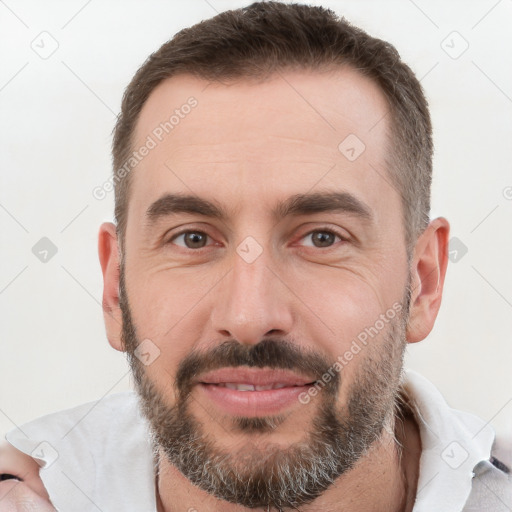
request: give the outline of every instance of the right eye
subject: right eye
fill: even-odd
[[[205,233],[200,231],[187,230],[189,231],[183,231],[175,235],[170,239],[168,243],[173,243],[181,247],[188,249],[200,249],[206,246],[207,241],[211,238]]]

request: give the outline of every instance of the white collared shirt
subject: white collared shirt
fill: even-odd
[[[412,370],[407,370],[403,384],[404,389],[413,408],[413,412],[420,431],[422,450],[416,500],[413,512],[512,512],[512,481],[507,473],[490,463],[495,435],[493,428],[475,415],[450,408],[441,394],[430,381]],[[496,481],[500,482],[500,496],[485,487]]]
[[[42,466],[40,476],[56,509],[63,512],[113,511],[136,512],[156,512],[154,464],[146,422],[140,415],[135,392],[124,392],[107,396],[97,401],[39,418],[9,432],[5,437],[14,447],[31,456]],[[403,387],[411,405],[420,431],[422,449],[416,501],[412,512],[512,512],[512,481],[506,467],[492,458],[491,452],[495,436],[492,427],[474,415],[450,408],[438,390],[427,379],[409,369],[404,375]]]

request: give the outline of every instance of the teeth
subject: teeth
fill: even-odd
[[[264,386],[255,386],[255,390],[258,391],[269,390],[273,389],[277,389],[277,386],[274,387],[274,385],[268,385]]]
[[[250,384],[243,384],[229,383],[225,383],[224,386],[225,387],[236,390],[241,391],[254,391],[256,387]]]
[[[285,384],[276,384],[272,386],[272,389],[280,389],[288,386]]]
[[[217,385],[231,389],[241,391],[263,391],[265,390],[280,389],[288,386],[285,384],[272,384],[263,386],[255,386],[251,384],[235,383],[220,383]]]

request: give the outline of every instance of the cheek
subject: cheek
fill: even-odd
[[[389,310],[393,310],[401,300],[403,291],[398,278],[389,283],[385,282],[380,272],[376,273],[354,267],[350,269],[332,269],[328,271],[324,269],[306,276],[302,274],[297,280],[294,289],[299,297],[303,298],[304,303],[317,315],[319,322],[324,322],[326,330],[335,331],[339,339],[344,340],[355,336],[366,327],[374,324],[384,314]]]
[[[212,286],[206,274],[196,269],[183,270],[163,269],[158,268],[142,274],[137,278],[132,280],[132,292],[130,296],[132,307],[136,311],[137,323],[138,328],[148,336],[162,336],[186,317]]]
[[[392,323],[399,316],[402,309],[402,291],[398,278],[386,288],[381,281],[379,284],[371,274],[365,275],[338,269],[326,281],[318,275],[311,279],[302,277],[300,286],[296,294],[302,297],[306,306],[301,305],[300,310],[304,316],[301,320],[299,336],[312,348],[320,350],[332,361],[333,371],[341,372],[342,382],[349,383],[353,381],[364,361],[371,355],[382,351],[384,342],[390,331]],[[342,386],[342,394],[347,390],[346,386]]]
[[[203,330],[207,328],[210,316],[212,301],[211,295],[215,293],[215,285],[220,279],[210,271],[192,268],[179,270],[167,269],[155,269],[131,280],[131,288],[133,292],[129,294],[132,312],[139,340],[149,339],[158,347],[160,354],[153,371],[160,367],[169,374],[174,375],[181,360],[190,353],[202,336]]]

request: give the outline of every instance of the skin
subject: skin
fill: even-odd
[[[262,83],[213,84],[187,75],[170,78],[157,87],[143,108],[136,130],[134,148],[142,145],[149,133],[192,95],[199,105],[133,169],[124,251],[127,295],[140,339],[149,339],[160,349],[160,356],[146,368],[146,374],[171,406],[176,399],[172,385],[179,362],[193,349],[210,348],[232,338],[244,344],[255,344],[270,333],[289,338],[305,349],[312,349],[333,361],[350,348],[351,341],[402,298],[410,271],[412,294],[406,337],[410,344],[424,339],[432,329],[440,306],[447,263],[448,222],[443,217],[432,220],[415,245],[410,268],[407,262],[399,193],[381,177],[386,175],[385,160],[389,129],[386,100],[375,84],[352,69],[342,69],[330,74],[289,71]],[[387,432],[365,457],[315,501],[300,508],[301,512],[412,510],[421,448],[417,426],[411,417],[401,425],[393,425],[400,443],[404,446],[404,457],[400,460],[393,437]],[[115,349],[123,351],[119,289],[120,252],[114,224],[104,223],[99,230],[99,253],[104,279],[103,307],[108,340]],[[164,459],[158,483],[159,511],[172,512],[184,510],[239,512],[250,510],[215,498],[195,487]],[[275,219],[270,214],[275,204],[297,193],[347,191],[369,206],[373,219],[372,224],[345,212],[329,212]],[[224,221],[185,212],[163,218],[153,225],[146,223],[147,208],[165,193],[193,194],[221,205],[228,214]],[[212,415],[212,405],[195,389],[191,411],[220,449],[229,450],[250,440],[250,434],[232,431],[230,416]],[[315,415],[315,400],[306,407],[298,403],[288,408],[286,420],[263,440],[285,447],[301,440]],[[347,402],[347,391],[366,355],[364,350],[343,368],[338,406]],[[348,134],[356,134],[367,148],[353,163],[337,149]],[[246,263],[235,250],[248,235],[256,239],[263,252],[253,263]],[[209,238],[205,249],[187,249],[184,238],[172,236],[183,229],[205,232]],[[314,247],[312,231],[337,230],[346,240],[336,238],[331,247]],[[372,340],[372,349],[379,350],[381,334]]]
[[[16,449],[5,440],[0,443],[0,474],[7,473],[18,477],[20,480],[11,479],[0,481],[0,509],[3,512],[13,512],[19,510],[36,510],[42,512],[52,511],[55,509],[51,506],[48,494],[39,475],[39,467],[33,458],[21,452]]]

